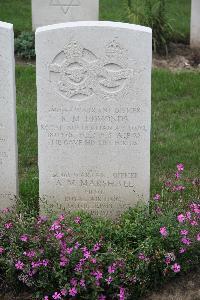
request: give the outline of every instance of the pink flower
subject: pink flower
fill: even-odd
[[[67,254],[70,254],[68,255],[72,254],[73,250],[73,247],[69,248],[66,249]]]
[[[191,243],[190,239],[185,237],[184,236],[181,240],[183,244],[190,245]]]
[[[185,215],[185,217],[189,220],[191,220],[191,212],[189,211],[187,211]]]
[[[77,216],[74,220],[74,221],[76,224],[80,224],[81,222],[81,218]]]
[[[64,233],[58,232],[60,233],[55,233],[54,235],[56,239],[60,240],[64,237]]]
[[[26,251],[23,253],[24,255],[30,258],[33,258],[36,254],[34,250],[31,250],[27,252]]]
[[[70,284],[74,287],[76,287],[78,282],[77,283],[77,279],[73,278],[70,280]]]
[[[99,243],[95,244],[92,251],[95,252],[99,251],[101,246],[101,245],[102,244]]]
[[[168,231],[167,231],[166,227],[161,227],[160,230],[160,234],[164,237],[166,237],[168,235]]]
[[[21,241],[26,242],[28,241],[28,236],[29,235],[25,234],[21,236],[20,239]]]
[[[60,291],[62,296],[66,296],[67,294],[67,290],[65,289],[63,289]]]
[[[186,252],[186,249],[184,248],[180,248],[179,253],[182,254]]]
[[[19,270],[23,270],[24,266],[24,263],[19,260],[15,263],[15,266],[18,271]]]
[[[4,247],[1,247],[0,245],[0,255],[4,253],[5,251]]]
[[[103,276],[102,271],[101,273],[98,269],[97,271],[92,273],[92,275],[94,275],[97,281],[98,280],[99,280],[103,278]]]
[[[173,252],[169,252],[171,253],[167,253],[165,256],[165,262],[167,265],[171,263],[173,260],[174,262],[176,258]]]
[[[77,290],[74,286],[73,288],[70,288],[69,291],[69,295],[73,297],[77,295]]]
[[[177,216],[177,219],[179,223],[183,223],[185,220],[185,216],[182,214],[181,214]]]
[[[179,172],[176,172],[175,174],[175,178],[178,179],[180,179],[181,175]]]
[[[10,212],[10,209],[9,208],[5,208],[1,210],[3,211],[2,212],[5,214]]]
[[[48,266],[49,262],[49,260],[45,259],[42,261],[42,265],[45,267]]]
[[[97,261],[96,258],[90,258],[90,262],[93,264],[96,264]]]
[[[58,219],[60,222],[64,220],[65,218],[64,214],[61,214]]]
[[[98,299],[99,300],[106,300],[106,297],[104,295],[100,295]]]
[[[141,260],[145,260],[146,256],[142,253],[139,253],[138,258]]]
[[[120,288],[119,300],[125,300],[125,289],[121,287]]]
[[[46,296],[45,295],[44,300],[49,300],[49,298],[50,297]]]
[[[115,271],[115,265],[112,265],[108,267],[108,272],[109,274],[113,274]]]
[[[9,223],[5,223],[4,226],[6,229],[10,229],[14,226],[13,225],[10,221]]]
[[[153,198],[155,201],[159,201],[161,197],[160,194],[155,194]]]
[[[80,280],[80,285],[81,287],[85,287],[85,280],[83,279]]]
[[[165,260],[165,262],[167,265],[171,263],[171,261],[170,257],[166,257]]]
[[[180,163],[178,164],[177,165],[177,169],[180,173],[181,172],[184,170],[184,164]]]
[[[63,267],[64,267],[69,264],[69,259],[65,257],[61,257],[60,266]]]
[[[106,280],[107,284],[110,285],[113,280],[111,276],[109,276]]]
[[[189,223],[193,226],[197,226],[198,224],[198,222],[194,220]]]
[[[31,264],[32,268],[37,268],[41,266],[42,264],[42,262],[40,261],[35,261],[37,262],[32,262]]]
[[[166,181],[165,184],[166,187],[171,187],[172,184],[171,181]]]
[[[200,233],[198,233],[197,236],[197,241],[200,241]]]
[[[181,235],[185,235],[185,237],[188,233],[188,230],[181,230],[180,233]]]
[[[39,225],[46,222],[48,219],[46,216],[40,216],[38,219],[37,224]]]
[[[161,208],[158,206],[155,208],[155,212],[158,214],[161,214],[162,212]]]
[[[82,264],[79,263],[75,266],[74,271],[78,272],[82,272]]]
[[[196,214],[200,214],[200,204],[192,203],[190,206],[191,211],[192,211]]]
[[[175,264],[171,266],[173,267],[171,267],[174,272],[176,273],[180,272],[181,266],[179,264],[175,263]]]
[[[76,242],[74,248],[77,250],[81,245],[79,242]]]
[[[185,187],[181,185],[178,185],[174,187],[174,190],[177,191],[181,191],[185,190]]]
[[[91,257],[90,251],[86,251],[85,253],[84,251],[84,257],[87,259]]]
[[[58,221],[55,221],[52,225],[50,229],[52,231],[56,231],[61,229],[61,227]]]
[[[57,299],[61,299],[61,294],[57,292],[55,292],[52,297],[52,298],[56,300]]]

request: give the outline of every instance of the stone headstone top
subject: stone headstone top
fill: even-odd
[[[13,201],[18,192],[17,185],[17,152],[16,129],[16,112],[15,89],[15,74],[14,51],[14,42],[13,25],[8,23],[0,22],[0,209],[1,209],[12,205],[16,203]]]
[[[127,24],[108,22],[76,22],[39,28],[36,33],[37,75],[38,109],[39,155],[40,198],[50,204],[56,204],[59,209],[65,208],[67,211],[84,210],[95,215],[113,218],[118,216],[125,210],[141,201],[146,203],[149,199],[150,171],[150,140],[151,106],[151,41],[152,37],[150,28]]]
[[[200,48],[200,0],[192,0],[192,5],[191,22],[191,32],[190,43],[192,48]]]
[[[32,26],[34,31],[38,27],[48,25],[67,22],[76,21],[87,21],[98,20],[99,16],[99,0],[41,0],[32,0]]]

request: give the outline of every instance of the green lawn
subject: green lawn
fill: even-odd
[[[199,157],[200,131],[199,123],[200,107],[200,77],[198,73],[186,72],[178,74],[163,70],[153,70],[152,95],[152,125],[151,170],[151,189],[153,193],[159,185],[159,182],[170,172],[174,169],[177,162],[184,162],[186,166],[187,174],[194,177],[198,175]],[[31,203],[31,199],[38,199],[38,180],[37,157],[37,137],[36,114],[36,98],[35,75],[35,66],[17,66],[16,71],[17,89],[18,136],[19,152],[20,188],[21,197]]]
[[[31,0],[0,0],[0,20],[10,22],[14,24],[15,32],[18,33],[22,31],[31,31]],[[167,0],[168,18],[171,24],[175,31],[175,36],[181,39],[188,40],[190,29],[190,10],[191,0]],[[121,21],[126,22],[128,21],[127,11],[124,8],[127,0],[100,0],[100,19],[103,20]],[[145,0],[132,0],[133,9],[143,9],[144,3]]]

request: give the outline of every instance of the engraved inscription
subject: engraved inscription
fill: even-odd
[[[130,120],[134,117],[141,113],[141,106],[135,106],[129,107],[123,106],[113,108],[111,107],[104,107],[99,108],[92,106],[86,108],[82,108],[79,106],[71,104],[70,107],[60,108],[54,105],[48,110],[52,120],[58,120],[57,126],[55,123],[47,124],[42,122],[40,127],[47,139],[49,146],[58,148],[79,147],[85,146],[89,147],[100,146],[104,147],[109,146],[117,146],[121,147],[130,146],[134,152],[138,152],[140,146],[146,135],[147,129],[143,122],[134,125],[130,125]]]
[[[49,5],[51,6],[60,7],[63,13],[66,14],[67,14],[70,9],[70,8],[75,7],[77,7],[81,5],[80,0],[50,0],[50,4]]]
[[[87,100],[94,95],[100,100],[104,99],[109,100],[113,99],[122,101],[124,97],[128,92],[133,74],[133,70],[128,68],[128,61],[127,52],[115,39],[105,46],[103,57],[99,57],[92,51],[85,48],[77,41],[73,41],[66,45],[62,51],[57,55],[49,66],[50,76],[50,80],[55,86],[57,92],[68,100],[79,101]]]

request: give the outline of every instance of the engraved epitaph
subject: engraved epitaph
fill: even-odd
[[[17,163],[16,130],[16,114],[15,91],[14,58],[14,40],[13,27],[11,24],[0,22],[0,209],[13,205],[15,196],[17,196]]]
[[[190,43],[192,48],[200,48],[200,0],[192,0],[192,5],[191,22],[191,32]]]
[[[99,16],[99,0],[41,0],[32,0],[32,24],[33,30],[41,26],[67,22],[76,21],[98,20]]]
[[[115,218],[128,208],[133,206],[139,201],[148,202],[149,196],[150,166],[150,126],[151,104],[151,29],[144,27],[127,24],[107,22],[79,22],[39,28],[36,33],[38,113],[39,147],[39,161],[40,195],[41,199],[66,209],[67,211],[84,210],[94,215]]]

